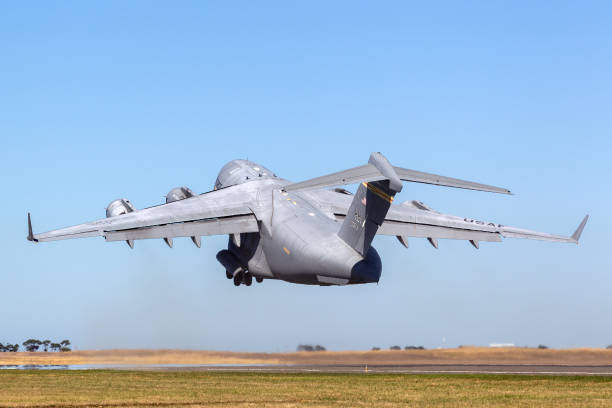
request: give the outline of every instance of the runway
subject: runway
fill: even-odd
[[[390,373],[413,374],[497,374],[550,375],[575,375],[598,376],[612,376],[612,366],[608,365],[596,366],[543,365],[542,365],[198,365],[200,366],[149,367],[148,369],[158,370],[199,371],[228,371],[251,372],[298,372],[306,373],[310,372],[317,373]]]
[[[402,374],[502,374],[525,375],[556,375],[579,376],[612,376],[612,365],[532,365],[522,364],[518,365],[454,364],[411,364],[389,365],[343,364],[320,364],[314,365],[296,364],[135,364],[78,364],[74,365],[0,365],[0,369],[35,370],[115,370],[138,371],[188,371],[235,372],[297,373],[327,373]]]

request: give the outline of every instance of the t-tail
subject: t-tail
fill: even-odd
[[[394,168],[381,153],[372,153],[368,163],[373,166],[384,176],[383,180],[364,182],[360,184],[338,234],[341,239],[363,256],[365,257],[378,230],[384,221],[396,193],[400,192],[402,188],[402,183]]]

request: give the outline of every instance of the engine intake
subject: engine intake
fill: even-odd
[[[220,250],[216,256],[217,260],[221,263],[228,273],[228,278],[231,274],[232,276],[239,272],[245,271],[240,262],[236,256],[231,252],[227,250]]]
[[[118,199],[113,201],[107,206],[106,211],[106,217],[112,217],[129,213],[134,211],[135,209],[130,201],[122,198],[123,199]]]
[[[193,197],[196,195],[188,188],[183,186],[181,187],[177,187],[171,190],[166,196],[166,203],[169,203],[182,200],[188,198]]]

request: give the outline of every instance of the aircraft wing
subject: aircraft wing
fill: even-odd
[[[512,227],[495,223],[487,222],[443,214],[435,211],[418,201],[412,201],[397,205],[392,205],[377,233],[381,235],[396,235],[405,244],[405,238],[410,237],[428,238],[433,245],[437,246],[437,239],[451,239],[472,241],[473,246],[478,246],[478,242],[483,241],[499,242],[504,238],[517,238],[572,243],[577,243],[589,217],[584,218],[574,233],[570,236],[557,235]],[[352,196],[332,191],[318,191],[317,197],[323,210],[334,214],[336,219],[343,220],[346,215]]]
[[[163,238],[171,245],[170,239],[174,237],[194,237],[194,242],[199,246],[199,236],[252,232],[258,232],[258,223],[252,211],[253,193],[247,184],[241,184],[210,192],[197,196],[112,217],[38,234],[33,234],[29,213],[28,217],[28,240],[38,242],[102,236],[108,241],[126,240],[132,246],[133,240]]]
[[[400,237],[420,237],[427,238],[437,247],[436,239],[446,239],[467,240],[477,247],[479,241],[490,241],[499,242],[502,238],[520,238],[536,240],[561,242],[577,244],[588,219],[587,214],[571,236],[558,235],[507,226],[495,223],[441,214],[427,208],[422,203],[414,202],[411,205],[418,208],[412,208],[408,205],[402,204],[389,211],[382,225],[378,230],[378,234],[393,235]]]

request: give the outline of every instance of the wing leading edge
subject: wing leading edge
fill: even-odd
[[[388,235],[400,237],[404,240],[408,237],[428,238],[436,248],[438,243],[433,243],[432,240],[442,239],[465,240],[470,241],[477,249],[479,241],[502,242],[502,238],[517,238],[568,243],[578,244],[581,235],[588,220],[589,216],[585,216],[579,226],[571,236],[564,236],[489,223],[482,223],[478,221],[461,219],[454,219],[449,216],[430,217],[425,215],[417,216],[411,215],[408,220],[400,220],[387,217],[377,232],[378,235]],[[346,214],[336,214],[337,220],[343,220]]]
[[[162,238],[168,240],[175,237],[198,237],[208,235],[222,235],[236,233],[257,232],[259,227],[257,220],[250,208],[251,195],[243,185],[237,185],[197,196],[112,217],[38,234],[33,234],[30,214],[28,212],[28,241],[41,242],[102,236],[108,241],[126,240],[132,246],[133,240]],[[199,237],[193,241],[199,243]]]
[[[394,235],[398,237],[403,237],[400,242],[406,243],[405,238],[411,237],[430,238],[434,247],[437,239],[448,239],[472,241],[473,246],[478,247],[479,241],[501,242],[503,238],[518,238],[570,243],[578,243],[588,220],[588,215],[584,217],[578,227],[571,236],[558,235],[486,222],[436,212],[419,201],[410,201],[397,205],[392,205],[387,214],[383,223],[377,231],[377,235]],[[316,194],[323,208],[330,213],[339,221],[344,220],[352,196],[338,193],[331,191],[322,190]]]

